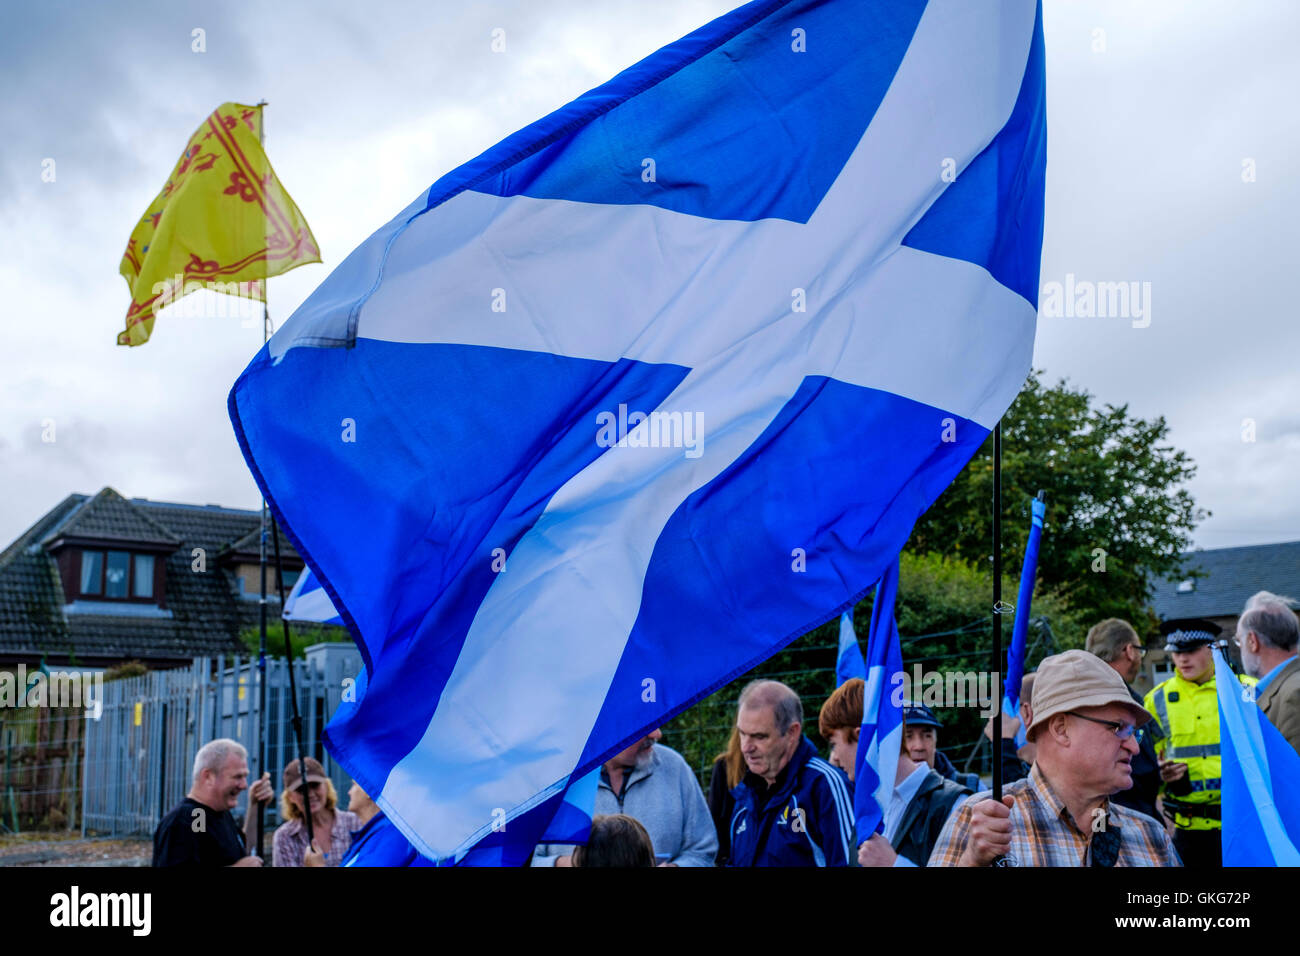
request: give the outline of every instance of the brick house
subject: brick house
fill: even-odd
[[[49,666],[100,667],[138,659],[153,669],[188,663],[192,657],[242,652],[238,633],[258,624],[260,514],[256,511],[125,498],[109,487],[92,496],[74,494],[67,497],[0,553],[0,666],[46,662]],[[288,540],[280,536],[287,591],[304,564]],[[278,612],[272,558],[267,589],[275,603],[267,615],[273,626]]]

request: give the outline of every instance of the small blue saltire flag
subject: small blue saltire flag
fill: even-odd
[[[324,736],[333,754],[426,856],[455,859],[490,834],[502,810],[508,823],[541,807],[613,754],[860,598],[901,550],[916,519],[963,468],[1023,384],[1032,356],[1042,232],[1045,137],[1043,44],[1036,0],[756,0],[695,31],[446,175],[353,252],[302,305],[242,373],[228,400],[240,447],[270,505],[358,641],[369,678],[365,694],[339,708]]]
[[[1222,859],[1224,867],[1271,866],[1300,866],[1300,756],[1254,701],[1253,688],[1243,686],[1232,671],[1221,649],[1214,649],[1220,721],[1222,824]]]
[[[282,616],[289,621],[312,622],[342,625],[343,621],[317,577],[310,567],[304,567],[286,598]]]
[[[867,650],[867,673],[863,704],[863,718],[855,760],[854,793],[857,838],[860,843],[883,829],[884,816],[893,793],[903,734],[903,663],[895,613],[899,567],[897,557],[877,583]]]
[[[1012,639],[1007,652],[1007,667],[1005,681],[1005,691],[1002,706],[1003,713],[1018,717],[1021,684],[1024,677],[1028,626],[1045,514],[1045,502],[1036,497],[1031,500],[1031,526],[1026,546],[1016,605]],[[1018,749],[1028,741],[1023,723],[1014,736]]]
[[[866,679],[866,665],[855,633],[852,610],[843,613],[840,618],[839,642],[836,669],[836,687],[841,686],[847,681],[853,678]]]

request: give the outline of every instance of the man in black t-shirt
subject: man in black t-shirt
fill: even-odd
[[[154,834],[153,867],[190,866],[218,867],[225,866],[262,866],[262,860],[245,850],[245,835],[240,833],[231,812],[238,802],[240,793],[248,788],[247,750],[236,741],[225,738],[212,741],[200,748],[195,758],[192,787],[184,800],[164,817]],[[268,802],[274,796],[268,774],[251,788],[249,822],[254,815],[257,803]]]

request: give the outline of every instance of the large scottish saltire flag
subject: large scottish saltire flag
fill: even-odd
[[[1042,28],[1034,0],[979,4],[956,0],[760,0],[709,23],[445,176],[363,244],[302,305],[242,374],[230,394],[230,413],[248,464],[294,544],[314,568],[366,657],[367,689],[339,711],[325,734],[331,751],[426,856],[460,855],[505,822],[544,818],[571,780],[856,601],[900,551],[915,521],[970,458],[1021,387],[1031,362],[1042,229],[1045,123]]]
[[[1230,668],[1221,650],[1214,650],[1221,730],[1222,798],[1222,846],[1224,866],[1300,866],[1300,756],[1264,714]]]
[[[855,824],[858,842],[866,841],[874,833],[882,831],[885,814],[894,790],[904,728],[902,690],[898,675],[904,674],[900,640],[895,617],[895,609],[900,565],[895,557],[877,584],[873,605],[866,661],[867,675],[864,688],[863,717],[855,760],[854,784]]]

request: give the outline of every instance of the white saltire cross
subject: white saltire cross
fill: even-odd
[[[939,174],[947,157],[962,171],[1006,123],[1019,91],[1034,28],[1035,0],[979,4],[958,0],[932,0],[871,124],[808,223],[716,221],[651,206],[603,205],[464,192],[411,223],[390,247],[383,282],[362,308],[356,334],[367,339],[497,346],[613,362],[625,358],[691,369],[658,410],[704,414],[704,455],[689,459],[680,448],[611,447],[559,489],[535,525],[518,541],[478,612],[422,742],[391,772],[380,802],[400,815],[429,853],[445,856],[492,822],[496,807],[515,814],[545,787],[552,794],[572,772],[608,691],[640,607],[643,580],[658,537],[679,505],[744,454],[809,376],[822,376],[898,394],[991,426],[1013,398],[1031,358],[1035,308],[972,263],[905,248],[900,241],[948,185]],[[490,313],[486,285],[506,289],[507,312]],[[483,767],[509,752],[509,776],[483,779]],[[792,311],[794,288],[806,288],[808,312]]]

